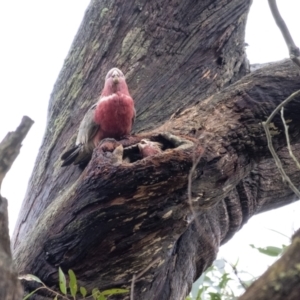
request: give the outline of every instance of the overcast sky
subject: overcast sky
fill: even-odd
[[[15,129],[25,114],[32,118],[35,122],[24,143],[19,156],[4,181],[1,192],[9,201],[10,232],[12,232],[34,163],[42,138],[45,126],[48,101],[55,81],[75,35],[89,1],[85,0],[16,0],[14,1],[0,1],[0,26],[1,44],[0,67],[0,141],[7,132]],[[277,245],[289,242],[283,237],[266,228],[271,228],[290,236],[294,230],[300,227],[300,205],[296,203],[287,207],[253,217],[247,225],[226,245],[222,247],[220,255],[234,262],[237,256],[241,257],[241,267],[248,268],[253,274],[258,274],[265,269],[267,264],[272,262],[248,246],[252,243],[258,246]],[[284,41],[271,16],[266,0],[254,0],[250,14],[246,34],[246,41],[249,45],[247,49],[248,57],[251,63],[261,63],[278,60],[288,57],[288,52]],[[278,4],[297,45],[300,45],[300,38],[299,33],[300,23],[299,18],[300,0],[278,0]],[[262,263],[253,265],[254,260]]]

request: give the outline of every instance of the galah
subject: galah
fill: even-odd
[[[163,145],[160,143],[151,141],[146,139],[142,139],[138,144],[138,146],[140,153],[143,159],[144,158],[150,156],[152,156],[163,152],[162,149]]]
[[[66,166],[72,164],[84,164],[88,162],[94,149],[102,139],[109,138],[120,139],[130,134],[135,117],[135,113],[134,102],[129,92],[124,75],[118,68],[113,68],[107,73],[103,90],[97,103],[95,104],[88,110],[80,124],[75,147],[65,152],[61,158],[64,161],[62,166]]]

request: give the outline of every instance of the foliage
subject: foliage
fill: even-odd
[[[109,296],[119,294],[124,294],[129,292],[130,290],[117,288],[101,291],[97,288],[93,288],[91,295],[87,296],[87,290],[84,286],[79,287],[79,296],[77,299],[76,297],[78,293],[78,285],[76,276],[73,270],[68,270],[69,279],[67,280],[66,276],[63,272],[59,266],[58,272],[60,293],[46,286],[38,277],[31,274],[24,275],[19,277],[20,280],[34,281],[42,285],[42,286],[36,289],[24,297],[23,300],[29,299],[31,296],[39,290],[44,289],[54,294],[54,300],[62,299],[69,300],[74,299],[72,300],[81,299],[92,298],[95,300],[107,300]],[[72,298],[68,298],[71,295]],[[70,292],[69,296],[68,292]]]
[[[250,279],[246,281],[241,279],[241,275],[250,273],[243,271],[237,271],[238,261],[234,264],[231,264],[223,259],[219,259],[214,262],[212,266],[206,270],[198,280],[194,284],[190,295],[185,300],[232,300],[237,299],[240,294],[256,279],[252,274]],[[68,271],[68,279],[59,266],[58,273],[60,294],[48,287],[36,276],[29,274],[19,277],[19,279],[30,281],[34,281],[42,285],[42,286],[33,291],[24,297],[23,300],[29,299],[34,293],[41,289],[45,289],[54,294],[54,300],[62,299],[71,300],[91,298],[95,300],[107,300],[112,295],[129,293],[129,290],[116,288],[102,291],[95,287],[87,297],[87,289],[81,285],[78,289],[78,284],[76,276],[72,269]],[[282,255],[287,247],[286,245],[281,245],[281,247],[271,246],[263,247],[257,247],[252,244],[249,246],[265,255],[276,257]]]
[[[212,300],[233,299],[237,299],[236,293],[244,289],[240,282],[232,284],[235,280],[233,272],[227,271],[225,267],[227,263],[223,259],[219,259],[214,262],[212,266],[205,271],[202,275],[194,284],[192,289],[191,294],[186,300]],[[234,288],[230,287],[234,284]]]
[[[254,249],[258,250],[261,253],[270,256],[276,257],[282,254],[283,254],[284,250],[286,249],[286,245],[282,245],[282,247],[268,246],[263,248],[254,246],[255,245],[251,244],[249,245]]]
[[[220,259],[215,261],[211,267],[207,269],[197,281],[193,285],[191,293],[185,300],[233,300],[238,298],[241,293],[245,291],[256,278],[247,272],[237,270],[238,261],[234,264],[229,263],[223,259]],[[263,247],[257,247],[252,244],[249,246],[257,250],[261,253],[268,256],[275,257],[282,255],[287,247],[286,245],[281,245],[281,247],[271,246]],[[251,275],[250,279],[246,281],[241,279],[241,275],[244,274]]]

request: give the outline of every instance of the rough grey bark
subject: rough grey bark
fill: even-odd
[[[270,65],[246,76],[247,70],[244,49],[245,22],[251,1],[238,0],[216,1],[107,1],[96,0],[91,3],[56,84],[50,100],[47,131],[36,164],[13,238],[14,254],[19,273],[34,273],[50,286],[57,285],[57,269],[59,265],[66,271],[71,267],[87,288],[129,287],[133,274],[139,274],[152,265],[136,282],[134,299],[184,299],[194,281],[213,261],[221,244],[227,242],[253,214],[290,203],[296,198],[282,181],[270,156],[261,123],[283,99],[300,87],[300,75],[293,65],[286,61]],[[137,108],[136,136],[120,142],[126,154],[132,152],[135,144],[145,137],[164,143],[164,150],[162,154],[128,163],[116,152],[107,151],[107,144],[100,145],[94,152],[92,160],[84,171],[72,166],[61,170],[60,154],[73,143],[79,122],[87,109],[100,93],[105,73],[112,66],[117,66],[124,71]],[[274,120],[273,132],[275,144],[290,176],[299,185],[299,172],[288,157],[280,117]],[[286,109],[286,117],[290,122],[291,143],[299,150],[299,122],[300,99],[295,99]],[[196,159],[200,158],[193,173],[191,195],[192,211],[187,190],[189,173]],[[172,132],[176,137],[163,133]]]

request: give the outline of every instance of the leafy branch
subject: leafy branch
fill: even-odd
[[[73,300],[77,299],[76,297],[78,293],[78,288],[77,279],[74,271],[70,269],[68,272],[69,278],[68,282],[67,279],[61,268],[59,266],[58,272],[60,293],[52,289],[47,286],[36,276],[31,274],[27,274],[19,277],[20,280],[33,281],[38,283],[42,285],[42,286],[36,289],[25,296],[22,300],[26,300],[38,291],[43,289],[50,292],[50,293],[54,294],[53,300],[58,300],[59,298],[67,300],[71,300],[68,295],[68,289],[70,293]],[[105,290],[101,292],[98,288],[93,288],[91,295],[87,296],[87,289],[82,286],[79,289],[79,299],[85,299],[92,298],[95,300],[107,300],[109,296],[114,295],[120,294],[124,294],[130,291],[126,289],[117,288]]]

